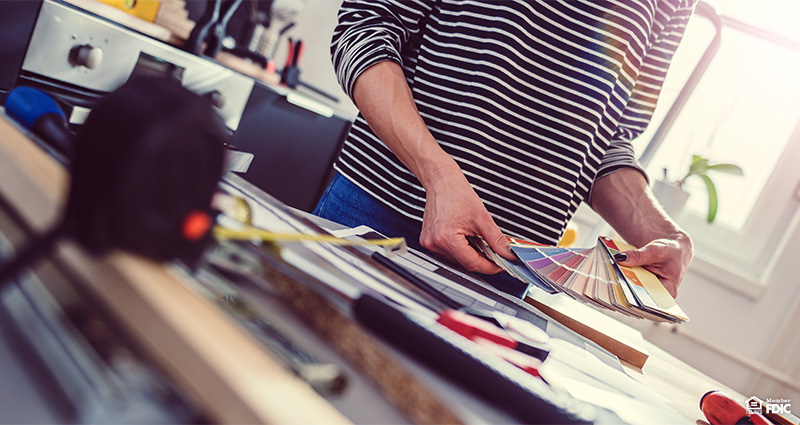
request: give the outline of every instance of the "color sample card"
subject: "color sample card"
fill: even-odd
[[[519,262],[509,261],[494,253],[483,239],[471,236],[470,242],[476,250],[522,281],[532,284],[550,293],[563,292],[571,297],[597,307],[613,310],[629,316],[660,322],[680,323],[689,320],[655,275],[643,268],[620,266],[612,257],[619,252],[635,248],[631,246],[602,236],[594,248],[569,248],[549,246],[509,238],[511,249],[519,258]]]
[[[559,291],[553,287],[540,277],[532,272],[520,261],[514,261],[508,260],[493,251],[488,244],[483,238],[475,236],[467,236],[469,242],[474,249],[499,266],[512,276],[526,283],[533,285],[538,288],[543,290],[548,293],[555,293]],[[545,245],[533,244],[541,247]]]

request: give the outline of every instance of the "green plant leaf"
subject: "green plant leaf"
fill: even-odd
[[[698,176],[704,181],[704,182],[708,191],[708,195],[709,207],[707,217],[707,222],[711,223],[715,220],[717,212],[718,206],[718,200],[716,187],[710,177],[704,174]]]
[[[739,175],[744,175],[742,168],[737,165],[728,163],[720,163],[716,164],[708,165],[707,169],[710,171],[712,170],[730,174]]]
[[[708,160],[697,155],[693,155],[693,159],[688,172],[685,178],[692,175],[700,175],[704,174],[708,168]]]

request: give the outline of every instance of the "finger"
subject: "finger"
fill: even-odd
[[[676,299],[678,292],[678,286],[674,281],[670,280],[662,283],[672,297]]]
[[[663,256],[659,255],[658,250],[650,249],[647,246],[643,248],[634,250],[624,251],[614,255],[614,259],[622,266],[631,267],[656,264],[663,260]]]
[[[674,299],[677,295],[677,290],[679,285],[680,277],[678,273],[674,270],[667,268],[656,266],[646,266],[641,266],[655,275]]]
[[[448,253],[453,259],[467,270],[484,274],[495,274],[503,270],[494,263],[481,255],[473,248],[469,245],[465,237],[458,235],[451,242],[447,249]]]
[[[463,235],[457,234],[451,236],[426,234],[421,237],[420,242],[423,247],[428,250],[447,259],[453,263],[461,266],[468,270],[485,274],[495,274],[502,270],[499,266],[486,259],[475,251],[468,243],[466,239]]]
[[[509,242],[492,220],[490,219],[488,224],[482,226],[479,230],[482,236],[486,241],[494,252],[509,260],[516,260],[516,255],[511,251]]]
[[[458,251],[450,253],[454,259],[466,269],[470,271],[485,274],[497,274],[503,270],[493,262],[483,257],[470,247],[465,248],[467,249],[459,249]]]
[[[622,266],[631,267],[641,266],[654,274],[661,282],[664,287],[674,299],[677,295],[677,289],[680,278],[676,271],[669,268],[656,265],[663,262],[663,256],[657,248],[647,246],[641,249],[625,251],[617,254],[614,257],[618,264]]]

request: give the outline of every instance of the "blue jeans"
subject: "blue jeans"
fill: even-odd
[[[356,227],[360,225],[365,225],[389,237],[402,237],[406,239],[408,246],[421,251],[428,255],[436,256],[420,245],[419,240],[421,229],[421,222],[404,216],[376,199],[342,175],[337,173],[322,196],[315,209],[313,214],[349,227]],[[528,285],[506,273],[502,272],[496,275],[480,275],[484,280],[500,290],[514,296],[521,298],[527,293]]]

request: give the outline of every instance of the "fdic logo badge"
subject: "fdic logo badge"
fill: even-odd
[[[746,410],[748,414],[759,414],[763,413],[768,414],[791,414],[791,401],[788,399],[778,399],[768,398],[764,401],[754,396],[746,400]]]

